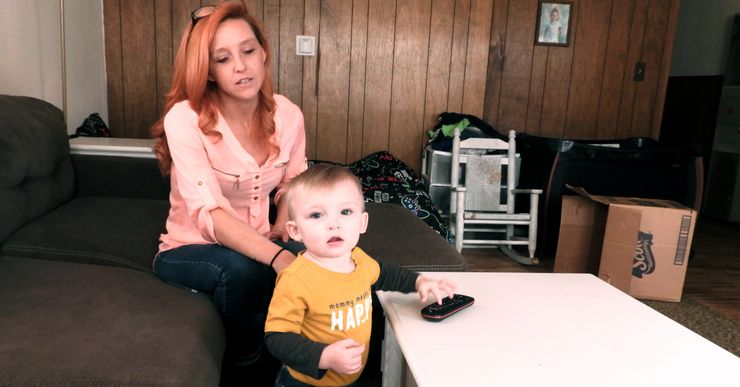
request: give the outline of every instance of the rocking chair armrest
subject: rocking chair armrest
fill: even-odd
[[[541,189],[512,189],[512,192],[516,194],[538,194],[538,195],[543,193],[543,190]]]

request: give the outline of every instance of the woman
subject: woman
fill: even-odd
[[[152,130],[157,142],[155,149],[161,168],[171,179],[170,210],[166,225],[168,231],[161,235],[159,251],[154,260],[154,270],[162,280],[210,295],[223,320],[227,341],[224,369],[254,365],[260,357],[265,318],[275,281],[275,274],[291,263],[301,246],[289,244],[285,228],[287,209],[282,201],[283,185],[306,168],[304,120],[300,109],[284,97],[273,93],[270,69],[271,51],[268,42],[258,24],[241,2],[229,1],[195,10],[180,43],[164,117],[155,124]],[[275,189],[276,216],[273,226],[269,221],[270,194]]]

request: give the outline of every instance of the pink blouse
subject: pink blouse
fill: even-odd
[[[220,114],[216,129],[223,136],[219,142],[203,134],[197,125],[197,113],[192,110],[188,101],[182,101],[173,106],[165,116],[164,127],[172,159],[170,204],[171,206],[166,224],[166,233],[161,234],[159,252],[190,244],[217,243],[210,211],[218,207],[247,223],[263,234],[269,232],[269,194],[277,186],[276,202],[280,199],[285,183],[306,169],[304,120],[300,108],[283,96],[275,94],[276,110],[274,119],[276,127],[274,137],[280,148],[279,155],[273,155],[261,166],[245,151],[224,119]]]

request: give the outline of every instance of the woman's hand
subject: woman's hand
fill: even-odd
[[[285,222],[276,222],[276,224],[272,226],[271,230],[266,235],[268,239],[273,240],[281,240],[286,243],[289,239],[289,235],[285,226]]]

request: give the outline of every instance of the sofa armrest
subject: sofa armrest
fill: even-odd
[[[75,194],[79,197],[93,196],[108,197],[167,199],[169,195],[170,185],[169,178],[162,175],[158,167],[156,159],[148,158],[94,155],[80,155],[72,154],[71,158],[75,174]]]

